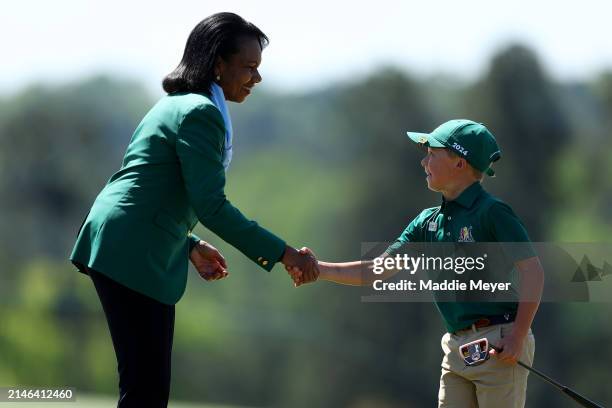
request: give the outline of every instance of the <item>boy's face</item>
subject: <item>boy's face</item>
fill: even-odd
[[[438,192],[445,190],[454,184],[455,179],[458,168],[458,162],[460,158],[451,156],[445,148],[427,148],[427,155],[422,159],[421,163],[427,175],[427,183],[430,190]]]

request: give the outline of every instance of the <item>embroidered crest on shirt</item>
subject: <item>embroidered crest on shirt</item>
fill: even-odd
[[[460,230],[459,235],[458,242],[475,242],[475,241],[472,235],[472,226],[468,226],[470,227],[462,227]]]

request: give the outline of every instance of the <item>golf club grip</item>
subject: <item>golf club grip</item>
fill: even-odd
[[[604,408],[603,406],[596,403],[577,393],[571,389],[566,387],[564,387],[560,390],[581,405],[584,407],[589,408]]]

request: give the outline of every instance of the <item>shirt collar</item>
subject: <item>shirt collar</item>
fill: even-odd
[[[480,182],[476,181],[471,185],[464,190],[457,198],[451,201],[446,201],[443,196],[443,205],[447,205],[451,203],[456,203],[460,205],[465,208],[470,208],[483,190],[482,186]]]

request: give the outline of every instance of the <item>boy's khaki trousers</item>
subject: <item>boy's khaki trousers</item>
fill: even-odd
[[[511,332],[513,323],[511,323],[495,325],[479,329],[472,328],[454,333],[447,333],[442,337],[441,344],[444,354],[438,399],[438,408],[523,408],[525,404],[528,372],[524,367],[501,362],[494,355],[482,365],[467,367],[459,353],[459,346],[481,338],[486,337],[491,344],[498,345],[500,339]],[[535,347],[535,340],[530,328],[524,343],[522,353],[519,360],[531,366],[533,362]]]

